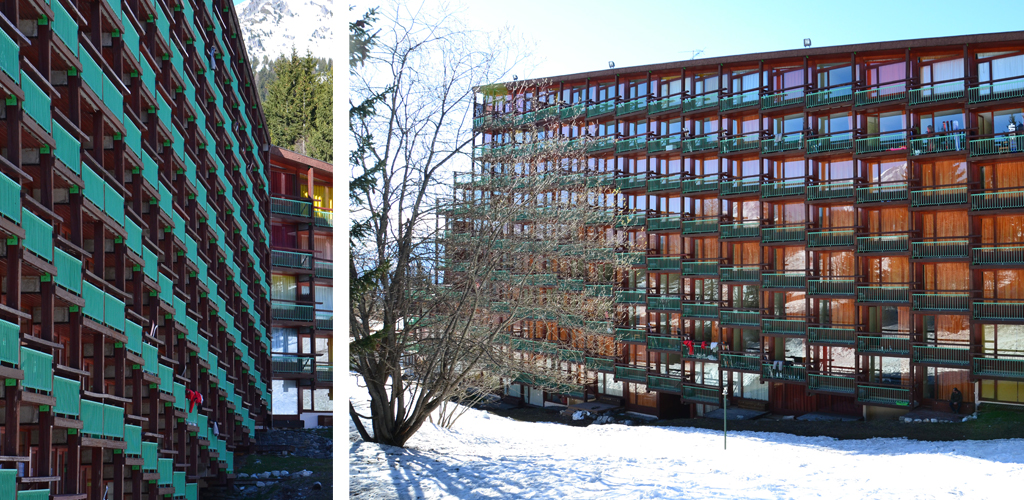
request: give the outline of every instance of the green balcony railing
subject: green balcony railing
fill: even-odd
[[[823,392],[853,395],[856,391],[856,378],[852,376],[842,376],[815,374],[808,374],[807,378],[809,391]]]
[[[718,275],[718,261],[681,261],[681,269],[682,275]]]
[[[968,203],[968,191],[967,186],[955,186],[957,187],[936,188],[916,190],[911,193],[911,206],[916,207],[951,205],[964,204]]]
[[[273,266],[290,268],[294,269],[313,270],[313,255],[310,253],[295,252],[279,250],[272,250],[271,253]]]
[[[21,87],[24,93],[24,97],[23,108],[26,114],[38,123],[42,129],[51,134],[52,127],[51,112],[51,100],[47,92],[45,92],[23,71],[21,71]]]
[[[813,201],[847,198],[853,197],[855,192],[853,180],[829,182],[807,186],[807,201]]]
[[[302,374],[313,374],[313,358],[309,357],[305,357],[284,355],[273,355],[271,360],[272,364],[272,369],[274,373]]]
[[[681,108],[683,113],[705,109],[716,106],[719,100],[717,91],[715,92],[683,100]]]
[[[629,266],[646,266],[646,252],[630,252],[626,253],[615,254],[622,263],[622,265]]]
[[[53,395],[56,400],[54,411],[59,414],[77,417],[80,413],[80,392],[81,384],[78,380],[73,380],[57,376],[53,376]]]
[[[9,178],[6,174],[0,173],[0,214],[14,222],[20,224],[22,211],[21,198],[21,187],[19,183]]]
[[[646,292],[642,291],[615,291],[615,303],[641,304],[646,304]]]
[[[893,184],[878,185],[856,188],[856,203],[867,203],[890,202],[907,200],[908,196],[908,185],[905,183],[891,183]]]
[[[647,267],[648,271],[666,270],[671,271],[680,271],[680,257],[648,257],[647,262]]]
[[[718,232],[719,228],[719,222],[717,218],[705,218],[703,219],[693,219],[683,220],[681,223],[681,227],[682,235],[708,234]]]
[[[762,363],[761,376],[767,379],[791,381],[804,381],[807,376],[807,372],[806,367],[802,366],[771,363]]]
[[[22,346],[21,349],[21,362],[20,366],[24,373],[24,378],[23,383],[24,387],[41,391],[48,392],[52,391],[53,381],[53,356]]]
[[[721,182],[719,192],[721,196],[740,195],[756,193],[759,193],[761,184],[761,180],[757,178],[752,178],[750,179],[726,180]]]
[[[1011,136],[1004,136],[976,139],[969,141],[969,153],[971,157],[1005,154],[1024,152],[1024,135],[1015,135]]]
[[[1024,246],[1018,245],[999,245],[1001,246],[979,247],[971,249],[972,264],[979,265],[1020,265],[1024,264]],[[967,241],[963,239],[964,256],[966,256]]]
[[[777,243],[801,242],[805,240],[807,233],[804,225],[795,225],[791,226],[764,227],[761,232],[762,243],[768,244]]]
[[[1024,208],[1024,190],[1012,190],[1008,191],[999,191],[971,194],[971,210],[979,211],[986,210],[1011,209]]]
[[[760,326],[760,311],[721,310],[720,311],[720,321],[723,326],[727,325],[734,326],[746,326],[755,327]]]
[[[640,368],[617,366],[615,368],[615,380],[641,383],[646,383],[647,379],[647,372],[646,368]]]
[[[638,174],[630,176],[617,178],[615,182],[618,189],[623,190],[646,188],[647,184],[646,174]]]
[[[765,334],[784,335],[795,335],[802,336],[806,335],[807,327],[807,322],[803,320],[795,320],[779,319],[763,318],[761,321],[762,332]]]
[[[124,438],[124,409],[122,408],[110,405],[104,405],[103,414],[103,434],[109,438]]]
[[[565,120],[574,119],[581,116],[585,116],[587,112],[587,104],[582,102],[560,109],[559,112],[559,118]]]
[[[702,136],[683,140],[681,144],[681,149],[683,153],[690,153],[711,150],[718,150],[718,140],[717,136]]]
[[[682,395],[682,399],[688,401],[709,404],[720,404],[721,390],[713,387],[702,387],[685,385],[681,387]]]
[[[1017,379],[1024,379],[1024,359],[1006,358],[978,357],[973,358],[972,370],[973,374],[978,376],[989,377]]]
[[[761,277],[762,281],[761,286],[766,289],[791,288],[804,288],[807,286],[806,281],[806,273],[802,272],[772,273],[762,273]]]
[[[833,247],[847,247],[854,246],[856,241],[855,231],[849,230],[827,230],[825,231],[810,231],[807,235],[807,246],[812,248]]]
[[[646,225],[646,214],[623,214],[617,216],[614,227],[619,228],[641,227]]]
[[[680,351],[682,347],[682,339],[675,337],[667,337],[647,336],[647,348],[653,350],[657,350]]]
[[[803,146],[803,133],[795,133],[797,134],[778,135],[774,138],[766,139],[761,139],[761,154],[769,154],[801,149]]]
[[[907,148],[907,140],[905,132],[894,132],[890,133],[886,133],[875,136],[858,139],[855,142],[855,153],[862,154],[881,152],[888,152],[905,151]]]
[[[807,332],[808,342],[817,343],[839,345],[852,347],[856,345],[856,341],[857,333],[855,328],[835,327],[808,327]]]
[[[313,322],[314,318],[314,305],[293,304],[274,302],[272,306],[272,319],[276,320],[285,321]]]
[[[682,193],[687,194],[706,193],[719,191],[720,187],[719,181],[717,177],[701,177],[699,178],[695,178],[682,180],[681,185]]]
[[[909,94],[910,98],[908,102],[912,105],[955,99],[960,99],[964,97],[964,82],[949,82],[947,83],[923,86],[917,89],[912,89]]]
[[[19,50],[19,45],[4,31],[0,33],[0,69],[9,76],[17,83],[20,81]]]
[[[861,404],[871,404],[892,406],[909,407],[911,395],[909,389],[895,387],[873,386],[857,385],[857,402]]]
[[[678,311],[680,308],[680,297],[669,297],[647,296],[647,309],[670,310]]]
[[[761,361],[758,356],[739,354],[723,354],[721,357],[721,366],[723,369],[747,371],[761,372]]]
[[[681,95],[675,95],[653,101],[648,104],[648,114],[654,114],[679,109],[682,103],[682,99]]]
[[[908,148],[911,154],[915,156],[964,150],[967,146],[966,138],[964,132],[952,132],[933,136],[911,139]]]
[[[333,211],[324,209],[318,207],[314,207],[314,222],[317,227],[329,228],[333,228]]]
[[[915,345],[912,349],[912,361],[918,363],[936,364],[941,365],[961,367],[971,367],[971,355],[969,346],[947,346]]]
[[[806,145],[806,150],[808,154],[823,153],[850,149],[854,148],[852,132],[842,132],[833,134],[828,136],[808,138]]]
[[[672,174],[665,176],[647,180],[647,188],[648,192],[655,192],[673,190],[679,190],[681,183],[681,174]]]
[[[661,231],[668,230],[679,231],[681,227],[680,220],[680,216],[669,216],[669,217],[647,218],[647,227],[648,231]]]
[[[909,250],[909,236],[904,234],[902,235],[887,235],[873,236],[857,237],[857,242],[856,249],[858,253],[880,253],[905,252]]]
[[[150,442],[142,442],[142,455],[143,461],[142,470],[148,472],[153,472],[157,471],[158,465],[158,443]]]
[[[617,153],[623,153],[640,150],[646,150],[647,145],[646,136],[624,139],[616,142],[615,148]]]
[[[977,320],[1006,320],[1019,321],[1024,320],[1024,302],[1011,300],[991,300],[987,299],[973,302],[973,318]]]
[[[760,222],[748,222],[744,223],[721,224],[720,229],[720,239],[726,239],[753,238],[760,238]]]
[[[597,137],[588,145],[587,150],[589,152],[599,152],[613,149],[616,143],[616,138],[613,136],[605,136],[601,137]]]
[[[586,357],[586,369],[604,372],[613,372],[615,367],[614,364],[614,359]]]
[[[668,151],[675,151],[680,149],[682,144],[682,139],[678,135],[676,136],[666,137],[649,141],[647,143],[647,152],[650,154]]]
[[[760,266],[754,265],[746,266],[722,266],[720,272],[720,278],[723,282],[746,281],[760,282]]]
[[[736,137],[730,137],[719,142],[719,151],[724,154],[744,151],[755,150],[759,149],[761,144],[759,134],[755,133]]]
[[[646,343],[647,335],[646,330],[629,328],[616,328],[614,332],[615,340],[619,342],[633,342]]]
[[[84,426],[82,430],[83,433],[96,436],[103,436],[103,416],[104,404],[86,400],[81,400],[80,405],[81,419]]]
[[[719,315],[719,307],[717,303],[681,303],[681,310],[682,316],[688,318],[711,319],[717,319]]]
[[[22,207],[22,226],[25,231],[25,236],[24,247],[44,260],[48,262],[52,262],[54,249],[53,238],[53,229],[52,225],[44,221],[26,208]]]
[[[617,116],[631,114],[640,111],[646,111],[648,106],[648,100],[646,97],[642,97],[623,102],[615,106],[615,112]]]
[[[867,89],[855,92],[855,105],[859,106],[864,105],[876,104],[890,102],[907,98],[908,93],[906,87],[906,83],[901,82],[896,84],[882,85]]]
[[[857,286],[857,302],[910,302],[910,296],[909,287],[905,285],[871,285],[867,286]]]
[[[766,110],[775,108],[804,103],[804,88],[795,88],[761,96],[761,108]]]
[[[919,311],[950,312],[969,312],[970,295],[966,292],[920,292],[912,294],[912,309]]]
[[[300,217],[311,217],[313,204],[309,201],[288,199],[276,197],[271,197],[271,213],[280,215]]]
[[[1024,78],[981,85],[970,88],[968,94],[970,103],[976,103],[1024,97]]]
[[[615,110],[616,106],[615,100],[613,99],[607,101],[591,105],[587,109],[587,118],[592,118],[616,111]]]
[[[682,383],[681,379],[659,376],[654,376],[652,375],[647,377],[647,386],[649,390],[677,393],[680,393]]]
[[[82,274],[83,268],[81,260],[73,257],[69,254],[60,249],[54,249],[54,264],[58,272],[54,279],[58,285],[76,294],[81,294],[82,288]]]
[[[725,97],[719,102],[720,106],[720,111],[728,111],[752,106],[756,106],[760,104],[759,94],[759,90],[752,90],[745,92]]]
[[[805,196],[805,186],[802,180],[795,181],[794,180],[766,183],[760,186],[762,198],[773,198],[791,196]]]
[[[855,279],[841,279],[826,278],[822,279],[808,279],[807,288],[808,295],[821,295],[854,296],[856,293]]]
[[[857,336],[856,351],[862,353],[878,354],[896,356],[910,356],[911,342],[909,336]]]
[[[853,97],[852,86],[844,86],[828,89],[807,94],[805,100],[805,106],[808,108],[842,103],[851,101]]]
[[[333,279],[333,262],[329,261],[316,260],[314,263],[314,275],[318,278],[329,279]]]
[[[8,321],[0,319],[0,361],[11,365],[18,366],[20,362],[20,337],[18,324],[12,323]]]
[[[969,241],[965,239],[961,240],[923,241],[917,241],[911,242],[911,258],[916,259],[945,259],[964,258],[968,257],[968,253]]]

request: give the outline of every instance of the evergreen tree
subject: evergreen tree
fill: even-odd
[[[268,128],[272,143],[280,147],[294,150],[302,154],[307,154],[306,144],[315,126],[316,118],[317,89],[321,84],[321,79],[316,73],[316,60],[308,53],[303,57],[299,57],[294,47],[290,57],[279,58],[274,68],[275,78],[269,86],[264,104]]]
[[[315,98],[315,120],[307,142],[307,155],[333,164],[333,74],[328,70],[317,87]]]

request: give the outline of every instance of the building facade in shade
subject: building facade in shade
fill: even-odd
[[[269,422],[270,390],[269,140],[233,6],[225,1],[13,0],[0,7],[0,83],[6,102],[0,109],[0,273],[0,378],[4,379],[0,417],[0,498],[154,499],[160,497],[196,499],[200,488],[232,480],[236,455],[252,450],[255,429]]]
[[[332,425],[333,384],[332,357],[333,306],[332,291],[333,211],[333,168],[331,164],[273,146],[270,155],[270,176],[272,291],[271,296],[274,313],[271,337],[274,418],[279,426],[301,426]]]
[[[723,390],[731,405],[789,414],[823,411],[875,417],[927,406],[947,411],[954,388],[962,392],[966,412],[979,402],[1024,403],[1024,108],[1024,31],[783,51],[606,70],[482,88],[475,113],[474,176],[511,176],[555,169],[607,186],[608,192],[594,201],[616,216],[594,224],[608,235],[619,235],[647,250],[632,255],[633,269],[616,277],[614,353],[590,353],[585,365],[587,392],[639,412],[660,416],[699,415],[722,404]],[[493,161],[530,144],[524,126],[542,126],[540,136],[589,137],[587,161],[533,165]],[[514,331],[528,336],[556,325],[527,325]],[[546,393],[529,398],[533,402],[574,396]],[[525,397],[530,387],[512,383],[509,392]],[[480,186],[456,182],[456,189],[480,191]]]

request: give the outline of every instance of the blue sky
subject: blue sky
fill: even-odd
[[[506,2],[476,0],[465,2],[465,16],[470,25],[491,32],[507,24],[538,43],[532,64],[515,69],[520,78],[533,78],[605,69],[610,59],[620,68],[646,64],[690,59],[693,50],[703,50],[702,58],[800,48],[804,38],[811,38],[814,47],[944,36],[1011,31],[1023,29],[1024,0],[974,2],[954,1],[874,1],[837,2],[825,0],[773,2],[741,0],[724,1],[643,1],[590,0],[585,2],[558,0],[521,0]],[[385,4],[387,0],[354,0],[359,15],[369,6]]]

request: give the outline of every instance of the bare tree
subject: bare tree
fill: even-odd
[[[352,74],[352,93],[356,99],[372,99],[388,91],[373,113],[360,113],[352,119],[352,140],[361,147],[351,160],[361,215],[367,217],[362,237],[350,242],[350,275],[352,279],[350,331],[351,367],[364,378],[371,400],[369,417],[358,415],[350,404],[350,413],[364,440],[402,447],[434,411],[451,402],[471,404],[510,381],[522,380],[563,393],[583,391],[589,380],[584,361],[587,356],[614,355],[610,336],[612,283],[622,262],[615,259],[613,233],[606,228],[614,217],[609,179],[587,173],[589,137],[562,138],[552,120],[538,119],[506,124],[507,146],[470,149],[474,141],[472,121],[475,99],[483,93],[506,94],[505,100],[537,109],[542,103],[518,85],[485,85],[503,79],[517,60],[508,35],[489,36],[468,30],[449,12],[412,11],[401,5],[380,13],[378,38],[365,59],[366,69]],[[519,327],[525,319],[541,326],[546,342],[525,337]],[[470,153],[478,157],[471,172],[452,176],[454,167],[467,164]],[[442,424],[450,425],[459,415],[454,405],[441,413]],[[561,112],[558,100],[546,100],[547,114]],[[372,433],[363,428],[362,418],[371,420]],[[368,175],[376,177],[376,183],[364,182]]]

